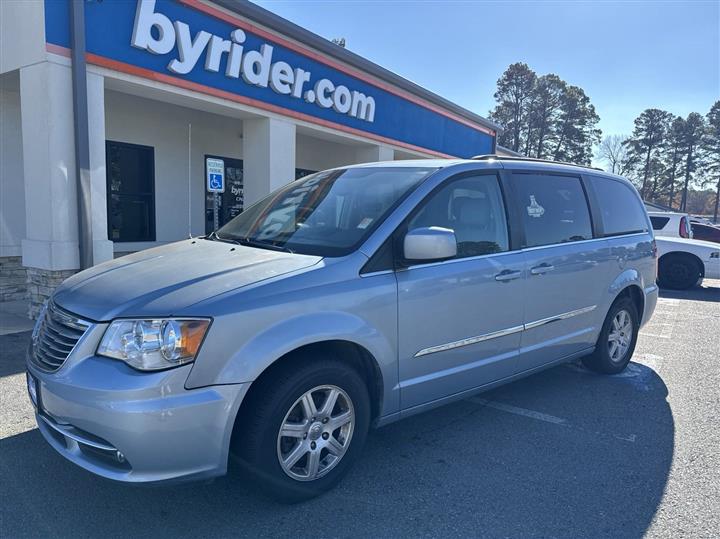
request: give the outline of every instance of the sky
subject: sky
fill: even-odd
[[[497,80],[509,64],[520,61],[526,63],[539,74],[554,73],[569,83],[583,88],[598,112],[603,135],[632,133],[634,118],[647,108],[659,108],[684,116],[694,111],[705,115],[720,96],[720,0],[694,1],[508,1],[256,0],[257,4],[325,38],[344,37],[350,50],[486,118],[494,103],[493,95]]]

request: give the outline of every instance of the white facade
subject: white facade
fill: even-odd
[[[115,69],[87,61],[88,132],[90,156],[92,259],[95,265],[116,255],[206,233],[205,155],[241,160],[245,207],[296,177],[296,168],[311,171],[360,162],[437,156],[437,152],[394,141],[378,142],[379,137],[352,129],[337,129],[327,122],[280,110],[275,106],[258,107],[191,86],[145,75],[143,70]],[[55,283],[80,268],[73,95],[70,53],[44,36],[46,1],[22,2],[0,2],[0,52],[0,262],[9,268],[17,256],[28,271],[28,291],[35,304],[50,292]],[[108,179],[106,141],[152,147],[154,174],[154,238],[150,241],[112,241],[108,227]],[[3,272],[2,300],[18,294],[17,282]],[[154,2],[138,1],[138,11],[144,3],[155,9]],[[241,24],[243,15],[233,14]]]

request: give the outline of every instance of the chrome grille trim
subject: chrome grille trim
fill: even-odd
[[[59,369],[63,364],[92,324],[60,308],[51,301],[46,309],[42,319],[38,321],[37,332],[33,339],[29,356],[34,366],[46,372],[53,372]]]
[[[51,428],[60,434],[79,443],[102,450],[114,452],[118,450],[113,446],[106,443],[100,439],[95,440],[90,438],[87,434],[69,424],[63,425],[57,423],[42,413],[37,415]]]

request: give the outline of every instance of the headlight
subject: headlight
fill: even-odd
[[[114,320],[105,333],[97,351],[98,355],[119,359],[140,370],[159,370],[192,362],[195,358],[211,321],[202,319],[149,319],[145,320]]]

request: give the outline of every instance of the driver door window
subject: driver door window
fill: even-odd
[[[502,196],[496,175],[479,175],[452,181],[430,196],[418,213],[409,222],[408,230],[425,227],[440,227],[454,230],[457,242],[457,259],[509,251],[507,224]]]

